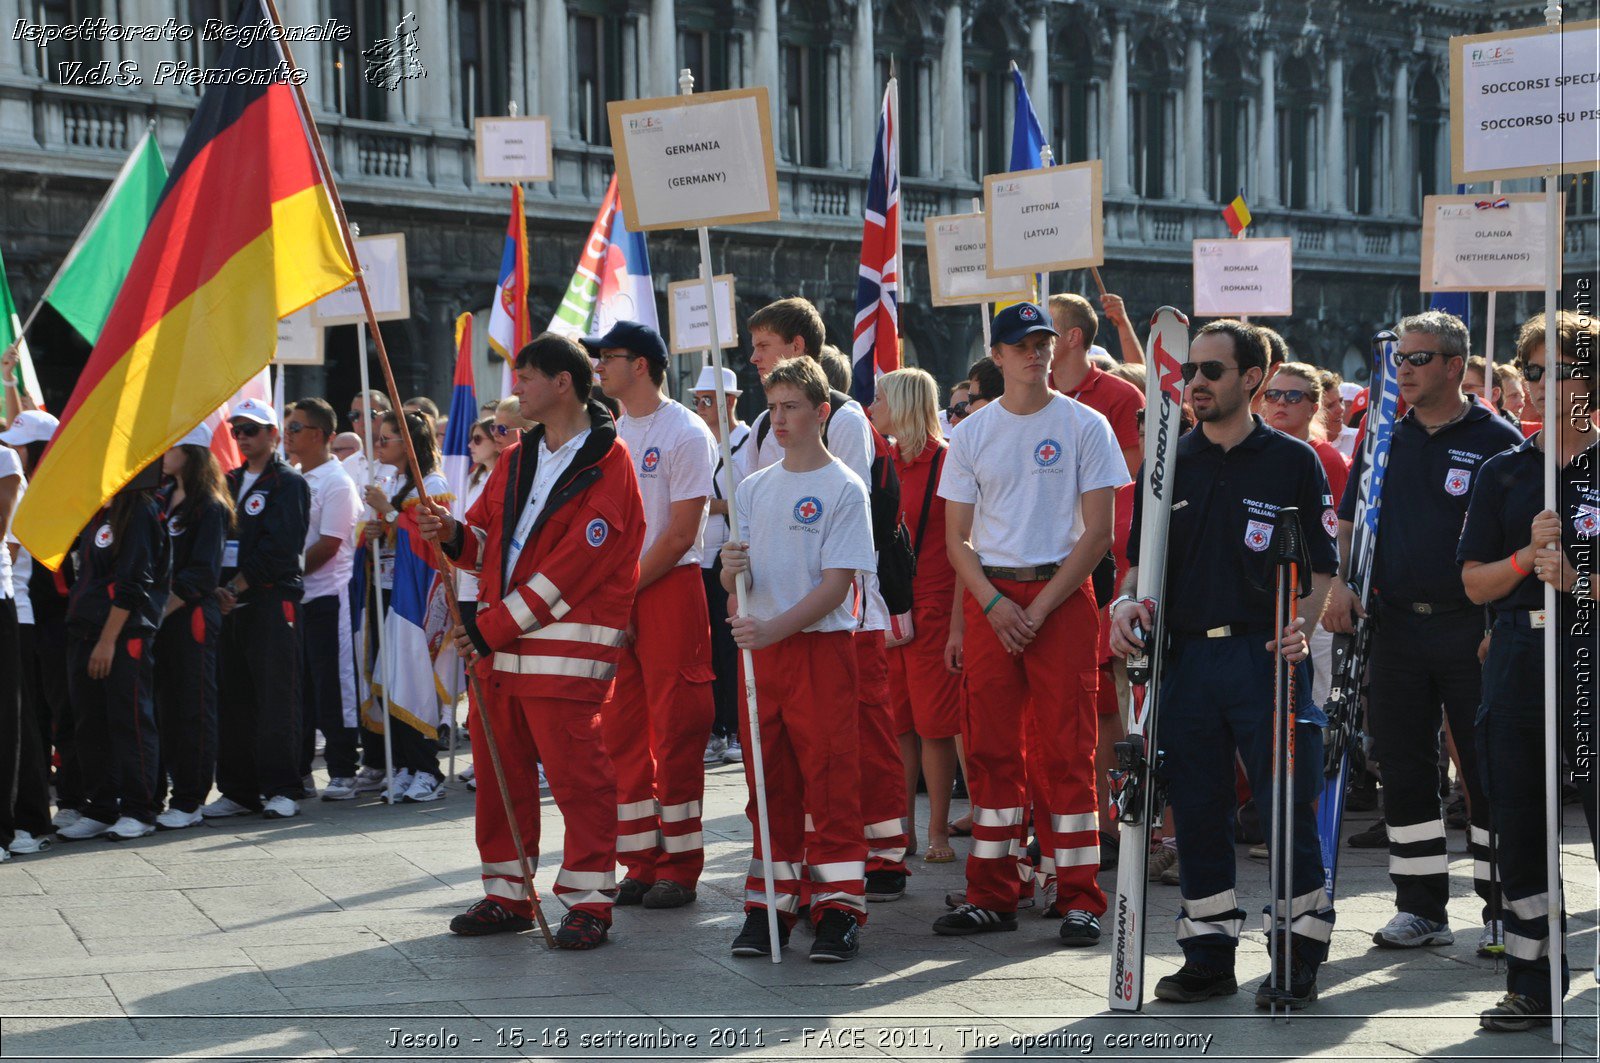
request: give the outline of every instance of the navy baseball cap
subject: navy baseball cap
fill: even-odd
[[[596,358],[603,349],[623,349],[645,358],[652,363],[664,367],[668,365],[668,349],[663,339],[657,331],[641,323],[630,321],[617,321],[605,335],[582,337],[581,342]]]
[[[1058,335],[1046,313],[1037,304],[1030,302],[1020,302],[1006,307],[993,316],[991,330],[991,343],[1018,344],[1028,335],[1037,332],[1046,332],[1052,335]]]

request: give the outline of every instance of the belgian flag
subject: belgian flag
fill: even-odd
[[[80,530],[113,495],[268,364],[276,349],[276,320],[347,284],[354,274],[309,136],[310,116],[301,113],[283,45],[260,34],[237,34],[207,75],[207,86],[132,265],[62,417],[61,426],[15,516],[14,533],[44,565],[56,569]],[[236,21],[241,29],[260,25],[268,17],[261,0],[243,0]]]

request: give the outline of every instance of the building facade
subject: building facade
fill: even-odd
[[[556,179],[527,190],[535,322],[547,321],[565,288],[613,165],[604,106],[610,100],[677,93],[679,69],[692,70],[698,91],[764,84],[771,92],[778,145],[781,221],[712,232],[715,269],[737,275],[741,316],[777,296],[804,294],[820,307],[835,340],[850,335],[865,180],[877,114],[891,61],[899,76],[906,291],[900,310],[907,358],[949,383],[981,350],[978,309],[930,307],[922,225],[927,216],[968,211],[985,175],[1006,168],[1012,122],[1009,64],[1018,63],[1059,162],[1104,159],[1106,281],[1141,319],[1159,303],[1188,304],[1192,238],[1226,235],[1219,208],[1242,189],[1257,217],[1251,234],[1294,239],[1296,316],[1274,321],[1300,356],[1359,377],[1370,332],[1427,303],[1417,289],[1421,197],[1454,190],[1449,175],[1448,37],[1542,22],[1542,4],[1449,0],[1335,0],[1311,6],[1231,0],[278,0],[288,25],[336,21],[353,29],[347,42],[293,45],[347,207],[365,232],[406,232],[413,317],[383,327],[403,390],[448,396],[455,314],[486,307],[495,280],[508,202],[507,188],[474,183],[472,117],[518,111],[552,118]],[[230,18],[226,0],[0,0],[0,247],[24,313],[43,289],[128,150],[152,121],[167,159],[176,153],[199,90],[174,85],[88,88],[63,84],[63,63],[131,62],[148,75],[162,62],[213,64],[220,46],[204,41],[31,44],[13,29],[22,23],[65,24],[100,17],[131,26]],[[354,327],[330,330],[325,368],[292,370],[289,390],[344,398],[356,389]],[[46,310],[32,335],[44,384],[61,402],[86,354]],[[1568,180],[1568,278],[1595,261],[1595,186],[1587,176]],[[363,78],[365,49],[394,36],[403,19],[415,28],[414,74],[390,91]],[[657,289],[698,273],[698,249],[689,233],[652,235],[648,241]],[[1499,351],[1532,297],[1501,297]],[[1051,290],[1093,291],[1085,275],[1056,275]]]

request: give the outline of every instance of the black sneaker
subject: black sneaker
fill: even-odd
[[[1316,974],[1315,968],[1295,960],[1292,965],[1290,989],[1286,995],[1281,988],[1273,986],[1270,974],[1258,987],[1255,994],[1255,1007],[1263,1010],[1271,1008],[1275,1001],[1279,1008],[1286,1008],[1290,1010],[1302,1010],[1317,999]]]
[[[1379,810],[1380,806],[1376,780],[1364,775],[1363,780],[1351,782],[1344,807],[1346,812],[1374,812]]]
[[[732,955],[736,957],[763,957],[772,955],[767,912],[764,908],[755,908],[747,912],[744,927],[731,945]],[[781,917],[778,921],[778,945],[780,950],[787,946],[790,934]]]
[[[645,896],[652,888],[652,884],[642,882],[632,877],[624,877],[618,885],[618,891],[613,903],[617,906],[636,906],[641,905]]]
[[[1019,926],[1014,912],[1000,912],[981,908],[973,904],[964,903],[948,914],[935,920],[932,928],[935,933],[944,936],[960,936],[998,931],[1015,931]]]
[[[1178,973],[1161,978],[1154,988],[1154,996],[1159,999],[1179,1003],[1194,1003],[1218,996],[1235,994],[1239,988],[1232,970],[1219,970],[1192,963],[1185,963]]]
[[[1353,848],[1378,849],[1385,849],[1389,847],[1389,840],[1386,827],[1386,820],[1381,818],[1365,830],[1351,835],[1347,840],[1346,845]]]
[[[571,950],[592,950],[607,941],[609,925],[598,917],[581,909],[574,909],[565,915],[554,935],[556,948]]]
[[[859,923],[855,916],[839,908],[829,908],[824,910],[815,926],[815,938],[808,957],[812,962],[825,963],[843,962],[853,958],[859,950]]]
[[[1480,1013],[1480,1025],[1482,1029],[1499,1032],[1518,1032],[1551,1025],[1550,1006],[1523,994],[1509,992],[1496,1006]]]
[[[1098,944],[1101,934],[1097,918],[1094,914],[1083,910],[1069,910],[1059,929],[1061,945],[1069,947],[1088,947]]]
[[[908,877],[905,873],[881,870],[865,873],[865,899],[869,902],[885,902],[897,900],[905,896]]]
[[[464,936],[480,936],[502,933],[518,933],[527,931],[535,927],[533,921],[510,910],[492,898],[485,897],[465,912],[453,917],[449,928],[453,933]]]
[[[648,909],[665,909],[681,907],[695,901],[698,892],[671,880],[660,879],[642,897],[642,906]]]

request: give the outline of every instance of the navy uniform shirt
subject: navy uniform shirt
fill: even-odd
[[[267,597],[299,601],[303,591],[303,551],[309,525],[310,491],[304,477],[274,453],[256,481],[240,497],[246,466],[240,466],[227,474],[229,491],[234,497],[237,523],[236,558],[229,558],[226,546],[220,580],[225,583],[241,572],[250,584],[241,600],[246,601]]]
[[[67,619],[69,631],[83,638],[97,638],[114,606],[128,610],[121,637],[152,635],[160,625],[167,599],[170,573],[170,546],[157,500],[150,496],[132,507],[119,537],[111,525],[108,508],[101,511],[82,529],[77,546],[78,560],[76,578],[70,592]]]
[[[172,593],[187,606],[200,606],[210,611],[218,607],[215,591],[219,585],[224,551],[229,529],[229,517],[223,505],[211,498],[187,498],[175,510],[171,501],[175,489],[170,485],[158,495],[172,547]]]
[[[1270,632],[1273,628],[1276,576],[1273,563],[1278,510],[1296,506],[1313,573],[1333,574],[1337,568],[1336,520],[1324,468],[1311,446],[1267,426],[1256,415],[1252,433],[1229,451],[1207,440],[1201,425],[1180,438],[1177,448],[1164,601],[1167,629],[1176,634],[1198,634],[1227,624],[1246,631]],[[1127,555],[1131,564],[1138,565],[1143,490],[1136,499]]]
[[[1469,395],[1472,405],[1461,421],[1430,434],[1418,421],[1412,409],[1395,424],[1387,465],[1373,571],[1373,585],[1379,597],[1393,603],[1457,604],[1469,608],[1452,547],[1459,539],[1473,487],[1485,460],[1523,441],[1520,432]],[[1358,449],[1340,506],[1338,519],[1353,522],[1365,457]]]

